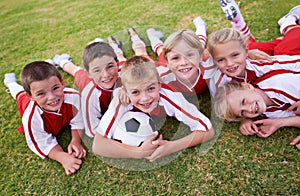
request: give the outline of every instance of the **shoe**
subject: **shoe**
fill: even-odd
[[[293,15],[296,16],[297,20],[296,18],[296,23],[299,24],[300,24],[300,5],[294,7],[288,12],[290,13],[288,13],[284,16],[278,20],[278,24],[280,27],[283,23],[286,17],[291,16],[289,15]]]
[[[118,40],[114,37],[113,36],[109,36],[107,39],[107,41],[109,45],[115,44],[119,47],[118,48],[122,49],[122,42]]]
[[[103,42],[105,41],[101,38],[95,38],[95,39],[87,44],[88,45],[89,45],[96,42]]]
[[[44,60],[44,61],[53,65],[55,65],[54,61],[51,59],[48,59]]]
[[[148,37],[152,36],[151,35],[156,37],[161,40],[163,37],[164,36],[162,32],[160,31],[158,31],[153,28],[148,28],[146,32]]]
[[[4,76],[4,83],[7,88],[8,86],[8,84],[11,83],[16,82],[16,78],[15,73],[6,73]]]
[[[133,35],[137,35],[137,34],[136,30],[132,27],[128,29],[128,33],[130,37],[135,36]]]
[[[219,2],[222,9],[224,13],[227,20],[231,20],[236,17],[239,14],[240,10],[239,12],[239,8],[238,6],[234,0],[220,0]]]
[[[206,24],[203,19],[199,16],[197,17],[193,20],[194,25],[196,28],[202,25],[206,26]]]
[[[65,61],[69,61],[71,62],[72,60],[69,54],[64,54],[60,55],[56,54],[52,60],[54,64],[59,66],[59,67],[63,68],[63,64],[67,62]]]

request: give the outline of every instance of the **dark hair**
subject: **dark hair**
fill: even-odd
[[[89,63],[93,61],[96,58],[100,58],[104,56],[108,56],[114,58],[116,62],[118,62],[117,57],[113,49],[109,44],[102,42],[93,42],[85,47],[85,48],[82,55],[83,64],[86,70],[89,71]]]
[[[23,87],[27,94],[29,94],[31,97],[30,84],[33,82],[37,81],[41,81],[49,78],[53,76],[54,76],[58,77],[60,81],[62,81],[62,77],[60,73],[57,68],[53,65],[47,62],[43,61],[35,61],[26,65],[23,69],[21,73],[21,82]]]

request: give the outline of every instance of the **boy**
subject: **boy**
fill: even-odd
[[[14,73],[6,74],[4,81],[14,99],[16,99],[18,103],[18,109],[22,119],[22,126],[18,129],[25,134],[26,140],[29,147],[32,151],[42,158],[48,157],[60,163],[64,168],[67,175],[74,173],[79,169],[83,159],[86,155],[86,151],[81,144],[81,135],[84,128],[81,114],[80,103],[80,96],[78,92],[73,89],[68,88],[64,88],[63,80],[57,69],[52,65],[43,61],[35,61],[25,66],[21,73],[22,86],[17,83]],[[56,137],[62,129],[68,125],[71,126],[72,139],[68,147],[68,152],[64,152],[62,148],[57,142]]]
[[[266,74],[257,80],[252,85],[248,83],[241,83],[234,81],[225,84],[217,89],[214,105],[214,110],[219,117],[228,121],[240,121],[246,119],[252,119],[261,116],[269,118],[255,121],[250,120],[242,126],[241,127],[241,132],[245,135],[251,135],[255,134],[261,137],[267,137],[273,134],[278,129],[285,126],[289,126],[300,127],[300,116],[298,116],[292,111],[286,110],[292,105],[300,99],[300,90],[299,86],[300,78],[300,73],[286,70],[275,70]],[[293,145],[297,144],[296,140]]]
[[[118,60],[116,55],[113,49],[109,44],[102,42],[92,42],[86,46],[83,52],[82,57],[85,70],[82,68],[73,64],[69,59],[69,55],[64,54],[62,55],[56,55],[53,59],[54,63],[58,65],[66,72],[74,76],[75,81],[75,85],[80,89],[81,93],[81,100],[82,114],[85,127],[85,134],[90,137],[94,137],[96,131],[99,127],[99,123],[102,116],[106,111],[111,100],[112,92],[114,88],[118,85],[119,75],[118,71],[119,69]]]
[[[214,137],[214,130],[209,119],[202,114],[194,105],[190,103],[178,92],[174,92],[160,82],[160,78],[154,64],[147,58],[139,56],[134,56],[126,61],[122,68],[122,88],[114,90],[114,97],[107,111],[104,115],[100,122],[100,129],[98,129],[94,138],[92,150],[96,154],[109,157],[122,158],[146,158],[152,162],[159,158],[201,143],[209,140]],[[180,139],[171,141],[163,140],[161,135],[157,140],[155,134],[147,140],[139,147],[130,146],[113,140],[114,138],[114,132],[118,121],[124,113],[131,110],[136,111],[140,111],[152,115],[164,109],[168,116],[173,116],[190,127],[191,133]]]

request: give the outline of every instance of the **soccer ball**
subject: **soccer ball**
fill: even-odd
[[[121,118],[117,125],[117,127],[115,131],[113,136],[114,140],[119,141],[119,142],[133,146],[141,146],[143,142],[147,139],[156,131],[154,123],[150,117],[146,114],[142,112],[139,112],[127,111]]]

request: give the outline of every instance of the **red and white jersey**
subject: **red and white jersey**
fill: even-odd
[[[81,91],[81,104],[83,120],[85,127],[85,134],[90,137],[94,137],[96,130],[99,129],[100,124],[100,120],[102,116],[107,110],[111,100],[112,96],[112,90],[103,89],[98,85],[91,79],[87,75],[86,71],[82,70],[77,71],[74,77],[76,86],[78,86]]]
[[[48,155],[52,148],[58,144],[56,136],[62,129],[68,125],[70,125],[72,130],[78,129],[79,130],[83,130],[84,126],[81,113],[80,102],[80,96],[79,92],[73,89],[69,88],[64,88],[64,101],[59,111],[57,112],[49,112],[44,110],[38,106],[36,102],[31,100],[25,93],[20,93],[17,98],[18,102],[20,100],[23,102],[28,103],[26,107],[21,107],[25,110],[19,112],[22,114],[22,124],[24,131],[27,143],[30,149],[35,153],[42,158],[44,158]]]
[[[158,105],[156,109],[163,108],[168,116],[175,117],[179,121],[185,124],[190,127],[191,131],[197,130],[208,131],[212,126],[210,120],[204,115],[192,104],[188,102],[180,92],[175,92],[171,90],[163,84],[160,92],[160,96]],[[112,100],[107,111],[103,116],[100,122],[100,126],[97,130],[97,132],[106,137],[114,139],[114,134],[117,124],[125,112],[132,110],[134,108],[132,104],[126,106],[121,103],[118,97],[118,95],[121,89],[119,88],[114,90],[114,95]]]
[[[246,62],[246,71],[245,76],[244,78],[236,77],[230,77],[222,73],[219,69],[215,68],[215,67],[210,69],[210,72],[214,72],[215,73],[209,75],[212,77],[208,79],[210,91],[213,96],[214,96],[216,92],[216,88],[232,80],[235,80],[240,82],[244,82],[253,83],[256,79],[269,72],[273,70],[279,70],[281,69],[286,70],[290,70],[298,72],[300,71],[300,57],[299,55],[291,56],[285,55],[281,55],[279,56],[274,56],[274,60],[272,61],[261,62],[253,60],[247,59]]]
[[[286,117],[295,116],[294,111],[286,111],[287,108],[296,102],[300,99],[300,72],[294,72],[287,70],[277,70],[275,71],[271,71],[255,81],[253,84],[257,87],[265,92],[272,101],[277,105],[267,106],[266,110],[263,114],[269,118],[281,118]]]

